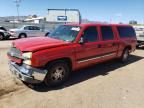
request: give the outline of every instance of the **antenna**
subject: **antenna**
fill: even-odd
[[[16,5],[17,11],[17,16],[18,14],[17,18],[18,16],[18,21],[20,21],[19,14],[19,9],[21,0],[14,0],[14,2]]]

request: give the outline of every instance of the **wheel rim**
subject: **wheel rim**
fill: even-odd
[[[25,35],[22,35],[19,37],[24,38],[25,38]]]
[[[58,81],[62,81],[65,75],[65,70],[63,66],[58,66],[54,68],[51,75],[51,79],[56,82]]]

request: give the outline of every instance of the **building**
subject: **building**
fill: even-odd
[[[39,17],[35,18],[28,18],[23,21],[25,22],[34,23],[38,24],[44,22],[45,20],[45,18],[43,17]]]
[[[79,11],[80,10],[74,9],[48,9],[48,13],[46,17],[46,21],[48,22],[61,23],[81,23],[81,15]]]
[[[133,20],[129,21],[129,24],[133,24],[136,25],[137,23],[137,21]]]

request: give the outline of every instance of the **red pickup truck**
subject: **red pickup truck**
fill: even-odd
[[[134,29],[130,25],[108,24],[79,24],[81,25],[73,24],[69,24],[65,25],[60,25],[59,27],[46,37],[42,37],[22,39],[17,40],[13,42],[12,46],[8,52],[8,56],[10,60],[9,63],[10,69],[13,75],[25,82],[32,83],[39,83],[44,81],[47,85],[54,86],[60,85],[66,81],[70,75],[70,73],[81,68],[87,67],[87,66],[102,62],[109,60],[118,58],[123,62],[127,62],[130,53],[136,49],[136,35]]]

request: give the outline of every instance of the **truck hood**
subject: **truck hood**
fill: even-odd
[[[50,48],[54,48],[60,46],[68,45],[70,43],[68,42],[64,42],[64,41],[51,38],[47,37],[33,37],[35,38],[20,39],[13,42],[13,46],[19,49],[24,52],[27,51],[25,52],[30,51],[32,52],[45,49]]]

